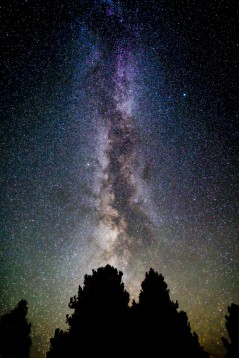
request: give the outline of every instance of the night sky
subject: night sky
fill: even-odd
[[[236,1],[217,0],[145,1],[9,0],[0,4],[1,58],[0,106],[1,116],[0,128],[1,144],[0,167],[0,314],[8,312],[23,298],[28,301],[33,342],[32,357],[44,357],[56,327],[64,328],[70,297],[76,294],[85,274],[108,263],[123,271],[123,280],[132,298],[137,298],[146,271],[151,267],[163,275],[169,287],[171,299],[179,301],[179,308],[187,312],[192,329],[196,331],[203,346],[220,357],[224,352],[220,337],[225,333],[225,315],[231,302],[239,304],[239,98],[238,94],[239,22],[239,6]]]

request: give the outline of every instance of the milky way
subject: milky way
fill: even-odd
[[[136,125],[133,118],[133,107],[134,96],[133,91],[134,59],[129,49],[118,45],[115,56],[115,73],[112,79],[113,86],[109,86],[110,90],[106,88],[106,83],[102,89],[104,99],[101,102],[103,107],[99,113],[100,119],[104,124],[102,130],[104,133],[104,147],[99,155],[102,157],[99,179],[99,186],[96,207],[99,223],[96,228],[96,242],[99,246],[99,252],[101,252],[103,261],[109,262],[114,265],[118,266],[121,260],[124,268],[130,258],[130,254],[134,246],[135,250],[137,246],[136,240],[140,242],[142,238],[143,233],[147,228],[149,221],[147,214],[140,208],[139,197],[137,186],[136,160],[137,156],[137,140]]]
[[[3,83],[1,113],[3,117],[1,132],[3,154],[1,158],[1,236],[0,247],[1,291],[0,312],[8,312],[22,297],[28,301],[33,340],[32,357],[42,358],[49,347],[49,340],[57,327],[66,329],[65,316],[69,311],[67,306],[71,296],[75,295],[86,273],[108,263],[123,271],[123,279],[131,298],[137,298],[145,272],[151,267],[163,274],[170,290],[170,298],[179,302],[179,308],[187,312],[192,329],[198,333],[200,341],[208,350],[222,356],[223,350],[220,338],[225,333],[224,318],[228,305],[238,302],[238,199],[239,195],[238,130],[238,106],[235,88],[237,56],[233,57],[236,44],[226,5],[187,5],[176,2],[175,6],[155,1],[91,1],[69,2],[52,0],[43,6],[40,1],[19,3],[14,7],[7,5],[3,9],[6,15],[1,25],[4,40],[3,59]]]

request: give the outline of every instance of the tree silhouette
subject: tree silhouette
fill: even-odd
[[[120,337],[128,327],[122,327],[126,325],[128,309],[129,295],[125,290],[122,281],[122,277],[123,273],[109,265],[96,269],[92,271],[92,275],[85,275],[83,289],[79,285],[78,294],[70,299],[69,307],[74,310],[72,315],[67,315],[67,322],[69,326],[69,330],[65,333],[58,329],[56,330],[54,338],[51,339],[51,348],[47,355],[48,358],[57,357],[73,357],[82,354],[82,351],[87,352],[86,356],[92,356],[95,354],[106,357],[112,357],[112,352],[117,348],[117,354],[122,351],[122,346],[119,345]]]
[[[26,300],[21,300],[18,304],[13,310],[6,314],[0,317],[0,358],[25,358],[29,357],[29,355],[31,344],[31,340],[30,336],[31,330],[31,325],[26,319],[28,308]]]
[[[70,299],[69,307],[74,311],[72,315],[67,315],[66,321],[69,327],[67,332],[57,329],[54,336],[50,341],[51,345],[50,350],[47,354],[47,358],[80,357],[101,356],[99,357],[125,356],[166,357],[203,358],[210,357],[200,345],[196,333],[192,333],[186,312],[178,311],[178,303],[170,300],[168,287],[162,275],[151,269],[147,272],[140,291],[138,304],[134,301],[129,308],[129,295],[125,290],[122,281],[122,272],[109,265],[92,271],[92,275],[85,275],[83,288],[79,285],[78,294]]]
[[[70,353],[71,351],[73,355],[73,348],[71,347],[72,341],[71,343],[69,332],[64,332],[58,328],[55,331],[55,336],[52,338],[50,340],[51,347],[50,352],[48,352],[46,356],[49,357],[56,357],[60,358],[71,357]]]
[[[192,333],[187,315],[184,311],[178,312],[178,302],[171,301],[169,295],[169,291],[162,275],[158,273],[151,268],[146,274],[144,280],[141,285],[141,290],[139,296],[139,304],[133,303],[132,309],[134,312],[133,319],[136,323],[134,340],[141,342],[138,353],[144,354],[149,357],[155,356],[155,352],[159,352],[159,356],[168,357],[174,357],[179,356],[191,358],[209,357],[209,354],[205,352],[198,342],[198,337],[196,333]]]
[[[239,305],[232,303],[231,306],[228,306],[228,310],[229,314],[225,316],[226,322],[226,327],[230,340],[230,344],[229,341],[224,337],[222,337],[222,340],[227,352],[225,356],[227,358],[234,358],[239,357]]]

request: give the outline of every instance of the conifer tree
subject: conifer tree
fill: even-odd
[[[139,304],[133,307],[136,314],[133,315],[138,317],[136,338],[141,342],[140,352],[150,357],[154,357],[154,352],[159,351],[159,356],[170,357],[179,356],[191,358],[192,357],[197,358],[210,357],[200,345],[196,334],[191,332],[190,324],[186,313],[182,311],[178,311],[178,302],[170,301],[169,290],[162,274],[159,274],[151,268],[146,274],[144,280],[141,285],[141,290],[139,296]]]
[[[57,328],[54,336],[51,340],[51,347],[50,351],[47,355],[48,358],[59,357],[74,357],[86,351],[86,356],[92,356],[96,355],[104,357],[112,357],[112,350],[117,348],[117,353],[122,353],[122,346],[120,337],[126,332],[127,328],[126,322],[128,312],[129,294],[125,291],[122,279],[123,273],[109,265],[92,270],[92,275],[85,275],[83,288],[79,285],[78,294],[70,299],[69,307],[74,311],[72,315],[67,315],[67,322],[69,326],[68,332],[63,332]]]
[[[226,327],[230,341],[230,342],[224,337],[222,337],[222,340],[227,352],[225,356],[227,358],[234,358],[239,357],[239,305],[232,303],[228,308],[228,312],[229,314],[225,316],[226,322]]]
[[[21,300],[15,308],[8,313],[0,317],[0,358],[28,358],[30,350],[31,344],[31,340],[30,336],[31,330],[31,325],[26,318],[28,309],[27,302],[26,300]]]

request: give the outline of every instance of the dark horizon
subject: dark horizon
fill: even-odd
[[[216,356],[213,352],[205,351],[196,332],[192,331],[187,313],[180,309],[178,301],[171,300],[170,291],[164,277],[152,268],[147,271],[142,282],[138,300],[130,301],[130,295],[125,288],[122,278],[123,272],[108,264],[106,266],[93,269],[91,274],[84,275],[83,286],[79,285],[77,294],[70,298],[68,306],[72,313],[66,315],[66,330],[56,326],[54,334],[50,339],[45,358],[72,358],[85,352],[90,356],[97,354],[106,358],[112,356],[117,346],[117,354],[123,356],[140,355],[155,356],[155,351],[161,356],[182,356],[186,358],[207,358]],[[32,345],[32,325],[28,318],[28,302],[22,299],[14,309],[0,317],[0,354],[2,358],[15,357],[25,358],[39,356],[38,346]],[[239,352],[238,335],[239,311],[239,305],[232,303],[228,308],[228,313],[225,317],[226,335],[221,337],[225,349],[226,357],[236,358]]]

